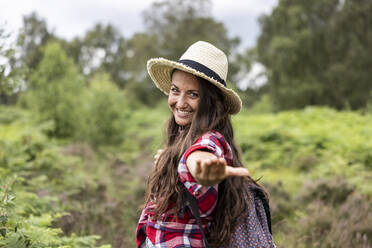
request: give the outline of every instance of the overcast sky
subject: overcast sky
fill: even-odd
[[[46,19],[49,28],[52,28],[57,35],[67,39],[70,39],[76,36],[82,36],[86,30],[92,27],[97,23],[110,23],[119,28],[125,37],[129,37],[134,33],[143,30],[143,24],[141,14],[145,9],[149,8],[153,0],[50,0],[0,0],[0,23],[5,25],[7,31],[15,34],[22,25],[22,16],[35,10],[41,17]],[[259,34],[259,27],[257,19],[260,15],[270,13],[273,7],[277,4],[277,0],[212,0],[212,14],[214,18],[224,23],[231,37],[239,36],[242,41],[241,47],[248,47],[254,46],[256,39]]]

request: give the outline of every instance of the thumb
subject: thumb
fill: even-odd
[[[247,169],[243,167],[238,167],[226,166],[226,175],[229,176],[249,176],[250,174],[248,170],[249,169]]]

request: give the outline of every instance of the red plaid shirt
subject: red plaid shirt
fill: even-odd
[[[173,248],[177,247],[202,248],[203,246],[202,235],[194,217],[188,207],[185,211],[184,216],[177,215],[175,219],[173,215],[162,214],[162,220],[152,220],[151,203],[143,209],[137,228],[136,237],[137,247],[146,247],[146,237],[150,240],[155,247],[166,247]],[[178,166],[178,174],[180,180],[185,186],[197,199],[203,228],[207,229],[212,219],[212,214],[217,202],[218,194],[218,185],[208,187],[197,184],[195,180],[190,173],[186,164],[186,160],[191,153],[196,150],[202,150],[211,152],[218,157],[224,157],[228,165],[232,165],[232,154],[230,146],[225,141],[223,136],[219,133],[215,131],[211,131],[201,136],[182,156]]]

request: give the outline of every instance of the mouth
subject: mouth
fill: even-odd
[[[184,118],[186,118],[192,115],[193,111],[188,111],[184,110],[176,109],[176,111],[179,117]]]

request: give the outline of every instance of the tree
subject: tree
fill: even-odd
[[[14,47],[6,42],[10,36],[6,32],[4,28],[0,25],[0,62],[0,104],[9,104],[14,98],[15,92],[20,90],[22,82],[23,76],[23,69],[11,67],[15,60],[15,51]]]
[[[123,141],[126,134],[127,124],[131,114],[130,113],[129,102],[123,90],[120,90],[117,85],[113,83],[107,73],[98,73],[93,76],[85,93],[87,94],[85,105],[88,111],[87,120],[87,127],[79,133],[85,136],[80,138],[87,141],[91,144],[96,146],[101,145],[118,145]]]
[[[125,72],[125,76],[127,80],[125,90],[130,93],[131,102],[139,102],[153,107],[155,103],[164,96],[162,92],[160,92],[152,82],[147,73],[147,62],[150,58],[159,57],[158,44],[158,38],[155,34],[141,33],[137,33],[127,40],[127,48],[126,59],[123,65],[123,69]]]
[[[211,4],[210,0],[166,0],[153,3],[152,6],[143,13],[147,33],[157,36],[157,50],[160,56],[174,60],[178,60],[187,47],[199,40],[203,40],[213,44],[225,52],[229,57],[229,62],[233,61],[234,50],[241,41],[237,38],[229,38],[224,24],[215,20],[210,14]],[[229,74],[229,79],[236,73],[237,67],[232,63],[230,63]]]
[[[372,23],[372,2],[367,0],[325,0],[311,1],[281,0],[271,14],[260,19],[262,31],[257,43],[258,59],[267,69],[269,82],[270,93],[275,105],[279,109],[301,108],[308,105],[327,105],[340,109],[350,107],[354,109],[364,107],[369,98],[372,87],[370,80],[372,76],[372,34],[370,30]]]
[[[59,43],[53,42],[47,44],[43,51],[43,55],[39,64],[35,71],[31,74],[27,100],[30,107],[35,108],[42,122],[50,120],[54,122],[54,128],[49,135],[61,138],[74,137],[82,122],[84,117],[82,107],[82,92],[84,85],[78,70],[72,59],[67,57]]]
[[[79,66],[81,70],[85,75],[90,76],[94,75],[98,71],[104,72],[102,71],[108,72],[115,83],[122,87],[125,85],[126,81],[123,70],[123,65],[126,59],[126,43],[124,38],[119,31],[119,30],[110,24],[107,25],[97,24],[94,27],[86,32],[83,38],[76,37],[72,42],[65,42],[63,46],[64,46],[68,54],[72,57]]]
[[[29,15],[25,15],[23,18],[23,26],[17,40],[17,44],[19,48],[20,52],[20,57],[15,65],[17,68],[25,67],[28,69],[28,73],[26,75],[27,80],[31,72],[36,69],[40,62],[42,58],[42,48],[51,40],[56,38],[52,32],[48,30],[47,24],[45,20],[38,16],[37,13],[34,12]]]

